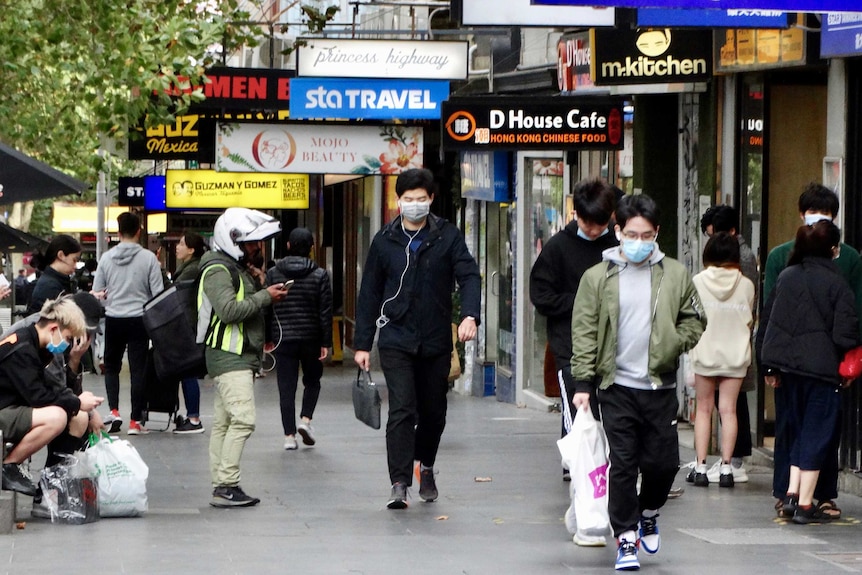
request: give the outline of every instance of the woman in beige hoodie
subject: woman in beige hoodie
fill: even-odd
[[[754,284],[742,275],[739,265],[739,245],[737,239],[729,234],[722,232],[713,235],[705,246],[703,258],[706,269],[692,278],[707,314],[707,327],[697,346],[689,354],[695,376],[696,397],[695,438],[696,460],[694,482],[695,486],[708,486],[706,458],[711,432],[712,414],[716,387],[719,392],[719,410],[721,421],[721,460],[719,482],[720,487],[734,487],[734,482],[730,463],[738,430],[736,411],[737,398],[742,381],[752,360],[751,345],[755,292]]]

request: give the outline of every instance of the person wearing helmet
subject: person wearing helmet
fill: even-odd
[[[245,208],[228,208],[216,221],[213,236],[213,249],[201,258],[200,288],[198,295],[198,342],[204,342],[207,372],[215,381],[215,402],[210,447],[211,476],[214,489],[210,504],[215,507],[246,507],[256,505],[260,500],[245,493],[240,486],[240,461],[245,442],[255,429],[255,410],[253,390],[254,375],[260,367],[265,338],[264,308],[285,298],[288,292],[281,284],[263,288],[263,241],[280,233],[280,222],[261,212]]]
[[[354,361],[361,369],[370,370],[370,356],[375,334],[379,329],[378,351],[389,394],[389,413],[386,436],[391,492],[387,506],[390,510],[407,508],[407,488],[412,485],[414,460],[419,460],[414,473],[419,479],[419,497],[428,503],[437,500],[438,494],[433,468],[446,420],[448,381],[452,348],[452,291],[456,281],[460,289],[460,323],[457,329],[458,340],[465,342],[476,336],[480,307],[481,280],[478,266],[457,227],[429,212],[436,187],[431,172],[425,169],[409,169],[399,175],[396,184],[400,216],[382,228],[373,239],[365,264],[357,305],[354,341]]]

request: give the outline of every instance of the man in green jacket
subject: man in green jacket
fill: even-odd
[[[214,490],[210,504],[215,507],[244,507],[256,505],[260,500],[246,494],[240,487],[240,461],[245,442],[255,429],[255,410],[253,389],[254,375],[260,367],[265,338],[265,326],[263,308],[286,297],[288,291],[281,285],[262,288],[264,279],[262,250],[264,241],[280,232],[280,225],[277,220],[261,212],[244,208],[228,208],[218,219],[214,227],[213,250],[202,257],[200,287],[198,298],[198,341],[204,343],[207,372],[215,381],[215,402],[210,447],[210,465]]]
[[[790,480],[790,441],[788,436],[784,391],[780,387],[775,389],[775,432],[773,494],[777,499],[776,510],[782,515],[783,503]],[[830,457],[823,464],[814,494],[821,512],[831,519],[840,519],[841,513],[834,500],[838,495],[838,453],[841,437],[841,418],[840,416],[829,449]],[[809,226],[821,220],[833,220],[838,214],[840,205],[838,197],[833,191],[823,185],[812,182],[808,184],[799,198],[798,207],[801,223]],[[841,243],[838,258],[834,261],[847,281],[855,297],[857,312],[862,311],[862,260],[858,251],[849,245]],[[779,275],[785,268],[795,242],[795,238],[772,249],[767,257],[762,301],[767,302],[772,293]],[[862,334],[862,313],[860,317],[860,334]]]
[[[572,323],[572,374],[576,392],[572,403],[576,409],[589,409],[591,394],[596,395],[610,449],[610,468],[607,478],[609,516],[613,534],[618,540],[617,570],[639,570],[638,547],[650,554],[659,552],[660,538],[657,523],[658,511],[665,503],[679,465],[678,449],[676,377],[680,354],[694,347],[705,329],[706,316],[689,273],[683,265],[661,252],[656,243],[659,227],[659,211],[654,201],[645,194],[624,197],[617,206],[615,231],[622,245],[604,250],[602,263],[592,267],[583,275],[574,303]],[[642,475],[640,495],[637,488],[638,472]]]

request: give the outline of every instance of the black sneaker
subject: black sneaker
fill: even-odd
[[[213,497],[210,503],[211,506],[223,508],[236,507],[248,507],[253,506],[259,503],[260,499],[249,496],[238,486],[220,486],[215,488],[213,492]]]
[[[387,509],[399,510],[408,508],[407,497],[407,486],[403,483],[397,482],[392,485],[390,498],[387,504]]]
[[[719,477],[719,486],[723,488],[733,488],[735,484],[734,478],[732,472],[727,473],[721,473]]]
[[[419,495],[425,502],[434,502],[438,497],[438,491],[436,485],[433,468],[423,469],[420,463],[420,478]]]
[[[19,464],[13,463],[4,463],[2,466],[2,490],[15,491],[32,497],[38,494],[38,488],[32,481],[21,469]]]
[[[181,423],[177,424],[172,433],[179,434],[199,434],[204,432],[205,430],[201,422],[194,423],[189,419],[185,418]]]
[[[695,472],[693,482],[695,486],[705,487],[709,486],[709,481],[706,473],[699,473]]]

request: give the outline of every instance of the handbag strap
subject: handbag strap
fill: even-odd
[[[363,374],[369,386],[374,386],[376,385],[372,379],[370,370],[366,371],[361,369],[362,368],[357,368],[357,382],[361,381]]]

